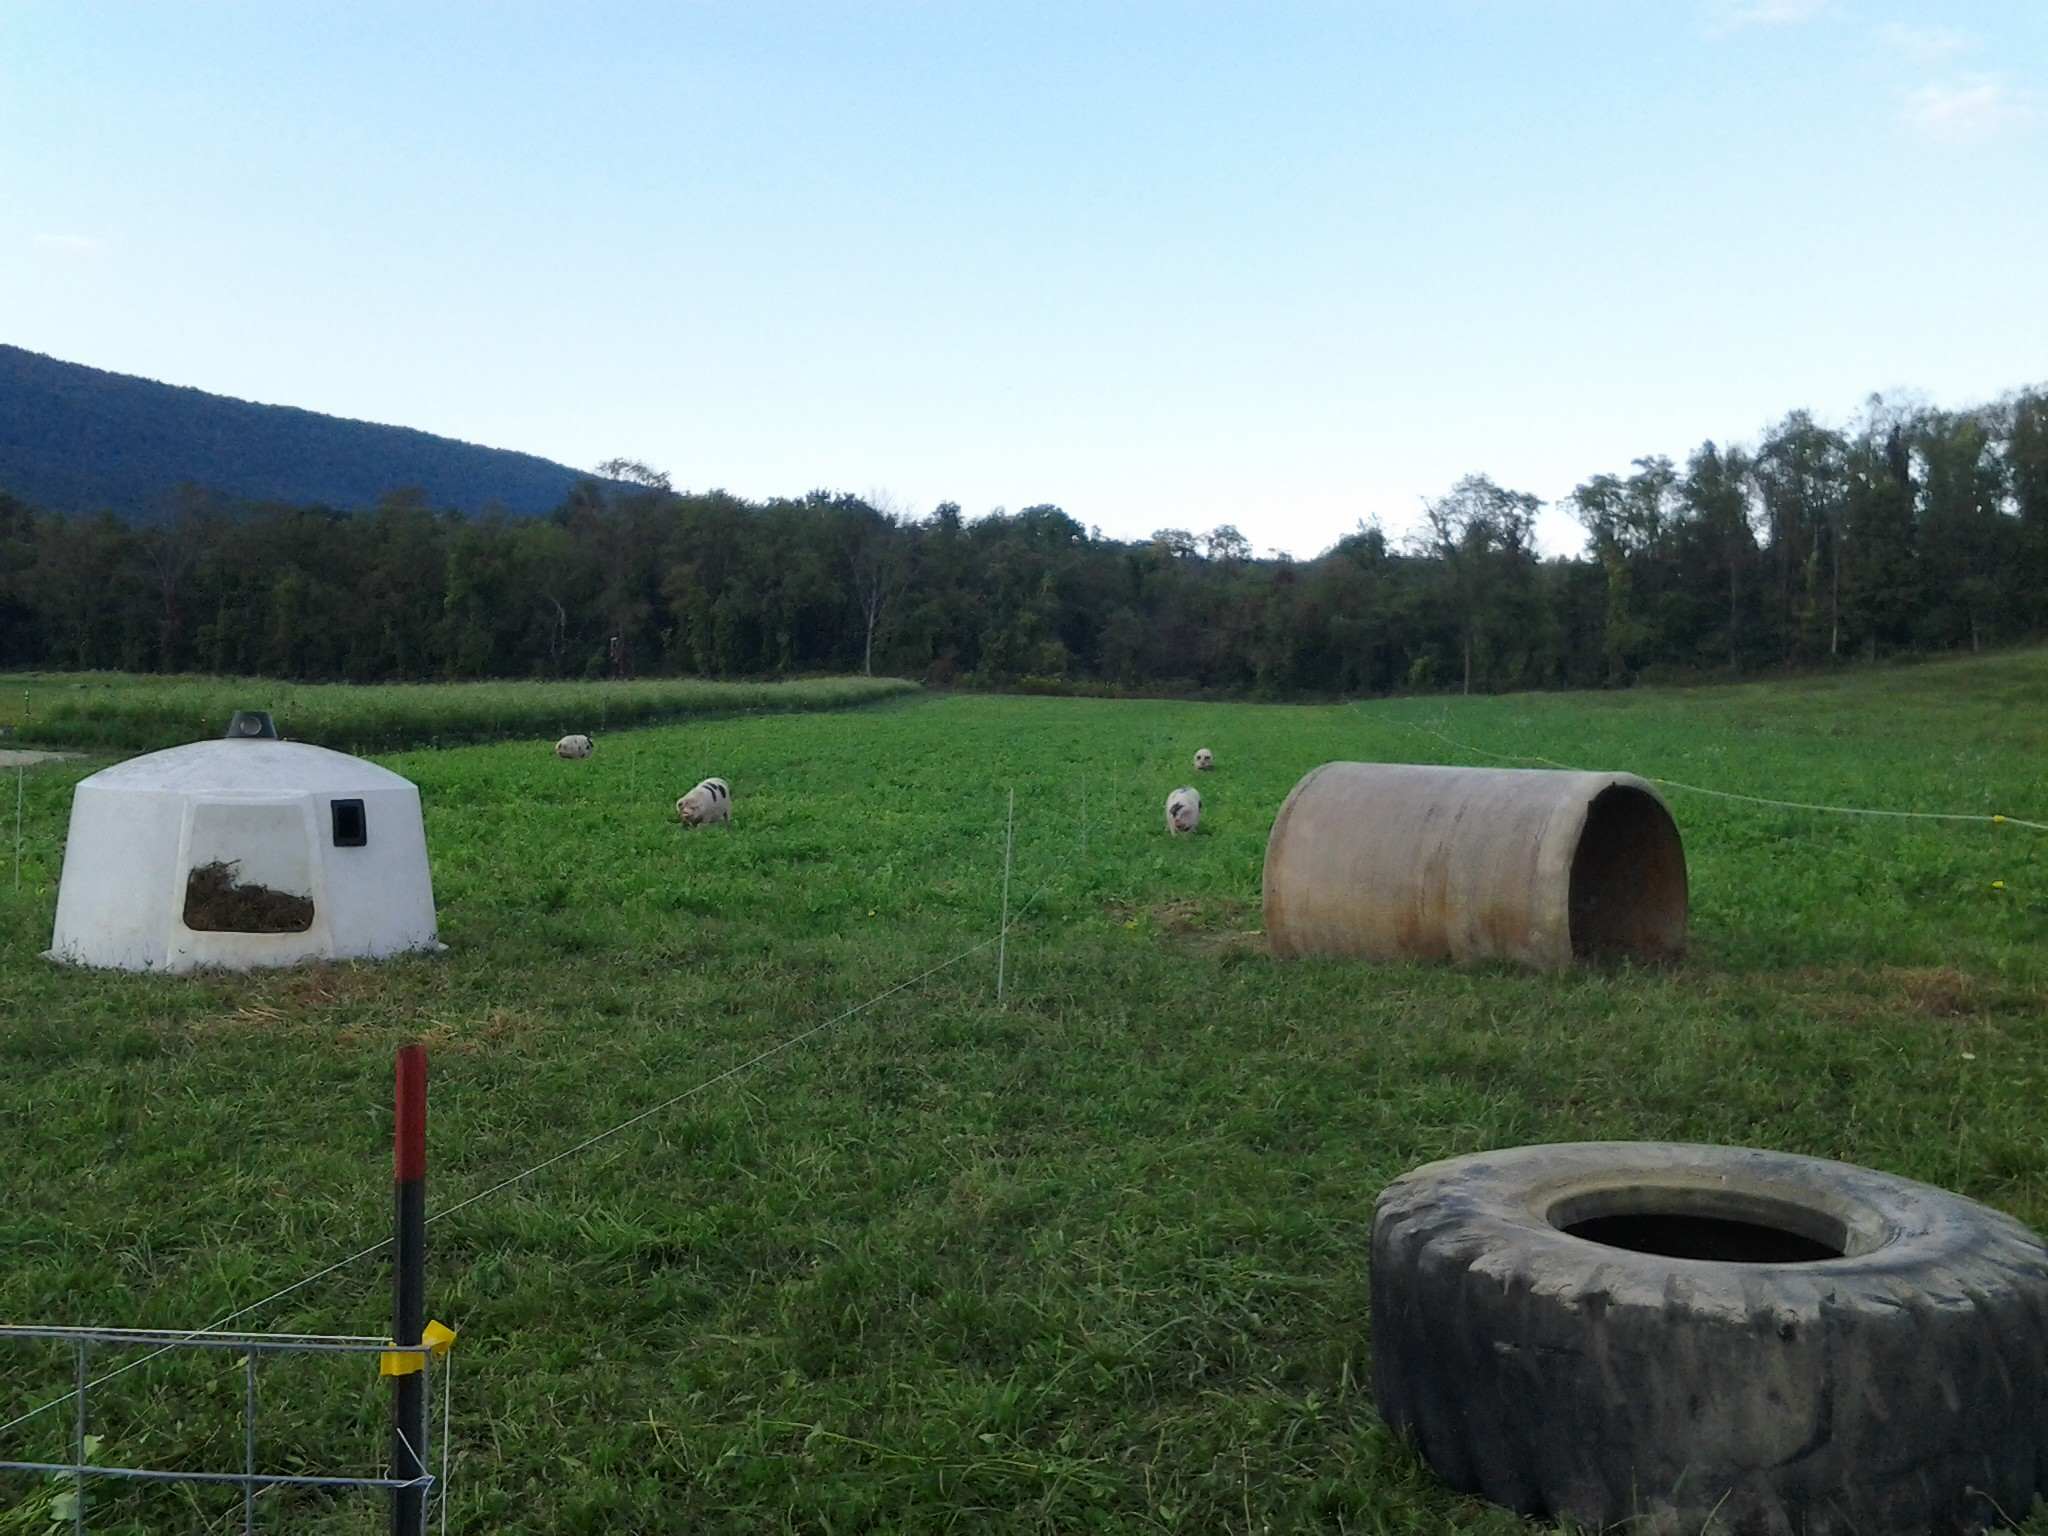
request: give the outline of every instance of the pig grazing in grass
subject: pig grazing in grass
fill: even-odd
[[[702,781],[676,802],[676,811],[681,822],[686,826],[696,826],[716,822],[729,822],[731,817],[731,796],[729,786],[722,778],[712,777]]]

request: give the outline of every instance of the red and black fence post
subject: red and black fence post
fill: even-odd
[[[422,1045],[401,1047],[396,1062],[394,1277],[393,1343],[402,1348],[420,1345],[425,1319],[426,1052]],[[414,1368],[394,1377],[392,1465],[394,1477],[425,1478],[426,1371]],[[417,1481],[411,1486],[393,1490],[392,1529],[394,1536],[416,1536],[423,1528],[426,1489]]]

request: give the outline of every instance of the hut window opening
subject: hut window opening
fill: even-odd
[[[333,845],[338,848],[363,847],[367,845],[367,830],[365,804],[361,799],[338,799],[331,802],[332,835]]]
[[[187,881],[183,918],[186,928],[201,932],[272,933],[301,933],[311,929],[315,906],[309,898],[238,880],[236,864],[214,861],[191,870]]]
[[[315,849],[304,807],[297,802],[216,801],[192,806],[182,910],[183,926],[198,933],[291,934],[309,932],[315,920],[312,859]]]

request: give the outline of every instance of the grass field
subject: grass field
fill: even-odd
[[[600,737],[613,729],[715,715],[832,709],[870,703],[914,692],[914,685],[896,679],[839,677],[763,683],[665,679],[612,682],[504,682],[376,685],[308,684],[244,678],[164,677],[116,673],[0,674],[0,721],[22,744],[125,753],[146,751],[220,734],[236,709],[268,709],[286,736],[355,753],[581,732]]]
[[[432,1051],[432,1207],[454,1202],[994,939],[1008,788],[1018,803],[1006,1007],[997,1008],[992,945],[432,1229],[430,1313],[457,1326],[451,1531],[1515,1531],[1519,1521],[1446,1492],[1375,1420],[1365,1256],[1374,1193],[1416,1162],[1491,1146],[1587,1137],[1700,1139],[1840,1157],[1948,1186],[2048,1228],[2048,835],[2017,826],[1834,817],[1672,792],[1694,883],[1693,950],[1680,967],[1566,975],[1269,961],[1258,941],[1260,861],[1273,812],[1302,771],[1333,757],[1480,762],[1472,748],[1835,805],[2048,817],[2048,652],[1787,686],[1300,708],[922,696],[854,712],[713,720],[608,737],[588,763],[557,763],[542,739],[382,758],[423,787],[447,955],[381,966],[174,980],[61,972],[43,965],[74,763],[29,773],[22,889],[0,901],[2,1317],[163,1327],[200,1325],[346,1255],[387,1231],[391,1052],[416,1037]],[[163,1466],[239,1466],[241,1371],[221,1359],[139,1369],[95,1393],[102,1457]],[[264,1467],[361,1471],[378,1460],[387,1396],[363,1368],[314,1362],[265,1373]],[[390,1278],[373,1256],[248,1319],[267,1329],[382,1332]],[[232,1528],[233,1495],[94,1490],[93,1532]],[[265,1530],[371,1532],[382,1517],[365,1499],[277,1492],[261,1499]],[[1199,836],[1169,841],[1160,806],[1201,744],[1218,752]],[[67,1357],[0,1359],[0,1421],[69,1387]],[[712,771],[733,783],[736,825],[686,834],[673,820],[674,796]],[[0,1456],[64,1454],[68,1407],[0,1435]],[[44,1530],[46,1490],[0,1482],[17,1530]]]

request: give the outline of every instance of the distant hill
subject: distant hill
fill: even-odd
[[[475,513],[495,505],[514,515],[538,515],[556,507],[584,473],[532,455],[480,446],[405,428],[334,417],[292,407],[264,405],[74,364],[0,344],[0,489],[49,511],[110,512],[143,523],[168,515],[180,484],[194,484],[234,499],[365,508],[393,489],[418,488],[431,506]]]

